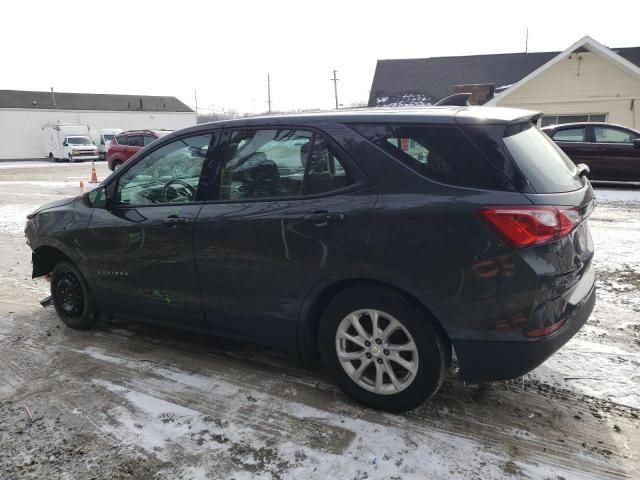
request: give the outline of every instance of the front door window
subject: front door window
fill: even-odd
[[[141,206],[159,204],[187,203],[195,201],[200,177],[212,135],[208,134],[178,139],[151,152],[137,162],[120,177],[117,187],[115,200],[117,204]]]

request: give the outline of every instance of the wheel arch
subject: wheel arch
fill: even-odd
[[[32,261],[33,267],[32,278],[36,278],[51,273],[56,264],[62,261],[67,261],[77,267],[76,263],[67,255],[62,250],[50,245],[42,245],[34,250],[32,254]]]
[[[451,350],[453,345],[447,332],[441,322],[426,305],[404,289],[390,283],[378,280],[366,278],[349,278],[339,280],[326,286],[309,301],[301,316],[301,320],[298,338],[299,344],[299,352],[304,361],[310,362],[315,360],[319,357],[318,344],[318,331],[322,314],[332,299],[347,288],[358,286],[369,286],[391,290],[399,294],[434,320],[434,327],[447,342]]]

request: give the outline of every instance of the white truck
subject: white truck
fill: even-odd
[[[93,139],[98,148],[99,159],[102,160],[106,159],[106,155],[110,144],[113,137],[124,131],[118,128],[104,128],[97,130],[91,130],[94,135]]]
[[[68,160],[70,162],[90,160],[91,161],[98,159],[98,150],[90,137],[90,128],[85,125],[48,124],[42,127],[43,133],[44,148],[45,156],[54,161]]]

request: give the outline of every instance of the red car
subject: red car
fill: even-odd
[[[109,168],[113,171],[117,169],[134,154],[154,141],[172,132],[172,130],[130,130],[122,133],[114,137],[109,147],[106,158],[108,163]]]

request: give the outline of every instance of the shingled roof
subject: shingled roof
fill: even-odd
[[[437,57],[417,59],[400,59],[378,60],[369,98],[369,106],[420,104],[434,103],[442,98],[452,94],[454,85],[475,84],[493,84],[497,89],[517,82],[558,55],[561,52],[538,52],[446,57]],[[640,66],[640,47],[611,49],[633,64]]]
[[[110,111],[138,111],[169,112],[192,112],[193,110],[176,98],[172,96],[127,95],[111,94],[100,94],[78,93],[55,92],[55,106],[51,91],[36,91],[0,90],[0,108],[19,108],[55,110],[87,110]]]

